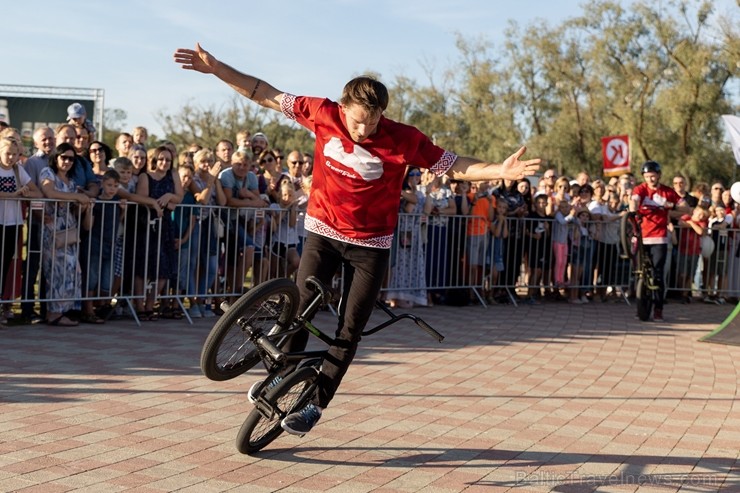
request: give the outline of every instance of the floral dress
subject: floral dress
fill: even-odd
[[[428,302],[427,298],[425,269],[426,257],[426,246],[421,234],[421,217],[423,213],[426,195],[417,190],[417,203],[411,213],[404,213],[405,200],[401,202],[401,212],[398,222],[398,245],[393,269],[391,273],[391,278],[387,298],[411,302],[417,305],[426,306]],[[418,288],[411,289],[412,285]]]
[[[78,258],[79,250],[79,242],[68,242],[65,247],[55,248],[55,232],[78,227],[78,219],[79,209],[76,204],[68,201],[45,202],[43,237],[43,245],[42,268],[46,280],[47,296],[52,300],[48,304],[48,311],[56,313],[63,313],[69,310],[81,308],[81,288],[82,284],[81,269]],[[67,184],[48,167],[41,170],[39,177],[40,182],[47,180],[54,180],[55,190],[74,194],[77,190],[77,185],[71,178]]]

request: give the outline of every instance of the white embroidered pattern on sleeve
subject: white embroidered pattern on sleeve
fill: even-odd
[[[437,163],[434,164],[431,168],[431,170],[435,175],[440,176],[444,175],[453,165],[458,156],[454,153],[447,151],[445,151]]]
[[[294,111],[294,105],[296,98],[296,96],[288,93],[284,93],[281,102],[281,110],[284,115],[295,122],[296,118]]]

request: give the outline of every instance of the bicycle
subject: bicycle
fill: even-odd
[[[242,374],[262,362],[269,374],[256,391],[254,407],[241,426],[236,439],[236,446],[239,452],[246,454],[257,452],[275,440],[283,431],[280,424],[285,416],[305,406],[314,396],[317,379],[326,350],[285,352],[281,349],[291,335],[304,329],[328,346],[335,340],[310,322],[315,314],[333,300],[333,294],[318,279],[311,277],[305,282],[316,293],[305,310],[296,316],[299,300],[298,287],[289,279],[279,278],[265,282],[243,295],[232,306],[224,306],[225,312],[210,331],[202,349],[200,365],[205,377],[215,381],[227,380]],[[403,319],[409,319],[440,342],[445,338],[422,319],[409,313],[396,315],[380,301],[376,301],[376,306],[384,311],[391,318],[362,332],[362,336],[371,335]]]
[[[621,218],[620,227],[620,236],[622,252],[622,258],[631,259],[633,263],[633,273],[635,277],[635,294],[638,318],[642,321],[646,321],[650,318],[656,294],[659,287],[654,274],[655,269],[651,257],[645,249],[642,237],[641,228],[642,216],[636,212],[630,212]]]

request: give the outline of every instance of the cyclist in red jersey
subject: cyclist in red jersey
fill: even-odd
[[[642,216],[641,229],[643,244],[654,265],[654,272],[658,287],[656,294],[653,315],[653,321],[663,321],[664,289],[665,291],[664,272],[668,246],[670,241],[668,234],[669,215],[671,211],[676,210],[678,216],[689,211],[685,201],[672,188],[660,183],[661,173],[661,168],[659,163],[655,161],[646,161],[641,168],[644,182],[634,187],[630,207],[630,211],[637,212]]]
[[[215,58],[197,44],[195,50],[177,49],[173,59],[185,69],[214,75],[245,97],[266,108],[275,110],[313,132],[316,137],[312,189],[305,220],[305,228],[308,233],[297,277],[301,298],[301,311],[312,297],[304,281],[312,275],[328,285],[339,267],[343,267],[345,278],[336,339],[322,365],[315,401],[284,418],[281,425],[289,434],[304,435],[314,426],[333,397],[355,354],[361,333],[370,317],[388,265],[389,253],[398,216],[398,201],[407,164],[430,169],[437,175],[446,174],[455,180],[476,181],[498,179],[515,180],[536,173],[541,159],[520,160],[526,149],[522,147],[500,164],[488,163],[476,158],[459,156],[435,145],[430,138],[414,127],[393,121],[382,116],[389,100],[387,89],[381,82],[369,77],[357,77],[346,84],[339,103],[323,98],[299,96],[278,90],[261,79],[240,72]],[[306,347],[309,333],[301,331],[292,337],[285,349],[289,351],[300,351]]]

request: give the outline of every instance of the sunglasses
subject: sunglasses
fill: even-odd
[[[271,163],[276,161],[272,158],[268,158],[260,161],[260,164]]]
[[[58,158],[63,162],[74,162],[76,156],[62,155]]]
[[[415,172],[411,172],[410,171],[409,176],[421,176],[421,173],[417,171],[413,171]]]
[[[89,152],[94,153],[102,152],[102,148],[98,147],[99,148],[91,148],[90,147]]]

